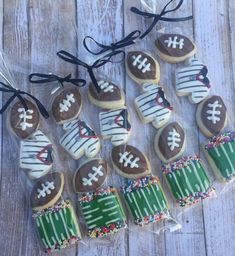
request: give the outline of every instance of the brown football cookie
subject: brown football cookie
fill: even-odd
[[[196,52],[197,51],[196,46],[190,39],[183,35],[177,34],[162,34],[155,42],[157,53],[161,59],[165,60],[166,62],[175,63],[182,62],[189,58],[193,56]]]
[[[155,151],[158,156],[163,163],[168,163],[175,160],[176,159],[182,155],[185,149],[186,141],[186,139],[184,131],[180,124],[177,123],[177,122],[173,122],[169,124],[160,129],[157,133],[155,137],[154,144]]]
[[[100,187],[105,181],[107,176],[107,161],[100,159],[96,159],[88,160],[79,167],[74,176],[73,182],[74,186],[74,190],[76,193],[83,192],[90,192],[94,191]]]
[[[45,209],[54,205],[59,199],[60,198],[63,191],[64,183],[64,175],[61,173],[57,172],[53,172],[46,175],[36,180],[36,182],[31,193],[31,205],[33,210],[35,211],[39,211]]]
[[[144,52],[140,51],[132,51],[127,54],[126,62],[127,70],[127,71],[130,77],[135,81],[140,84],[149,83],[158,83],[160,80],[160,67],[158,62],[150,55]]]
[[[125,103],[124,94],[123,92],[118,86],[111,82],[103,80],[99,80],[98,83],[100,89],[99,93],[93,83],[90,83],[88,93],[88,97],[91,102],[92,103],[97,106],[101,108],[108,109],[113,109],[118,108],[124,106]]]
[[[197,124],[203,134],[208,137],[211,137],[220,133],[221,130],[226,126],[227,122],[227,110],[222,98],[219,96],[214,95],[210,97],[201,102],[198,106],[196,114],[196,118]]]
[[[53,100],[52,105],[52,113],[55,120],[57,124],[62,124],[75,118],[78,116],[81,110],[82,102],[81,96],[78,88],[72,87],[70,88],[64,89],[59,91]]]
[[[35,132],[38,128],[40,120],[40,117],[39,112],[37,106],[33,104],[30,100],[26,99],[24,99],[28,108],[28,110],[26,110],[20,101],[17,101],[12,107],[9,113],[9,114],[8,118],[11,129],[15,135],[19,137],[21,139],[25,139],[27,138]]]
[[[122,176],[128,178],[138,178],[143,177],[150,174],[151,172],[150,166],[149,162],[147,158],[141,151],[134,147],[130,145],[119,145],[121,146],[117,146],[112,149],[112,154],[111,156],[113,165],[116,171]]]

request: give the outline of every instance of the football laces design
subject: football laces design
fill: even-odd
[[[75,102],[74,94],[71,93],[71,94],[66,95],[66,99],[63,100],[62,103],[59,104],[60,112],[67,112],[71,106],[73,102],[74,104]]]
[[[173,130],[169,132],[169,135],[167,139],[168,142],[167,143],[170,148],[171,152],[172,151],[176,148],[180,147],[180,144],[179,144],[181,141],[180,135],[173,127]]]
[[[143,58],[141,54],[137,55],[138,56],[134,55],[132,57],[133,61],[134,60],[132,64],[134,65],[132,66],[137,66],[138,69],[141,70],[142,73],[146,73],[148,70],[148,72],[151,71],[151,64],[149,63],[147,58]]]
[[[220,114],[221,114],[220,110],[217,110],[223,107],[222,106],[217,100],[213,103],[209,103],[208,106],[209,110],[206,111],[207,115],[208,113],[207,119],[211,121],[214,125],[215,124],[220,121]]]
[[[47,181],[47,183],[46,181],[44,185],[44,183],[41,185],[42,189],[37,189],[38,194],[38,198],[45,197],[47,197],[45,196],[51,194],[51,190],[54,190],[55,188],[53,180],[52,182]]]
[[[114,86],[108,82],[101,80],[102,81],[98,81],[98,85],[101,89],[103,91],[106,93],[109,92],[114,92]]]
[[[167,43],[167,47],[176,49],[178,47],[179,49],[183,49],[184,47],[184,40],[183,38],[179,39],[178,38],[177,36],[172,37],[174,38],[170,37],[166,40],[165,41],[166,45]]]
[[[124,167],[130,166],[130,168],[137,168],[139,167],[138,163],[140,159],[139,157],[135,157],[131,154],[129,153],[131,152],[125,152],[123,153],[119,153],[119,158],[120,156],[119,162],[123,164],[124,162]]]
[[[18,109],[20,122],[19,127],[22,128],[20,129],[24,131],[29,127],[33,127],[33,124],[32,123],[28,123],[27,120],[31,120],[33,118],[32,113],[33,115],[34,111],[30,109],[26,110],[24,109],[26,108],[20,108]]]
[[[101,170],[103,169],[102,165],[100,165],[97,167],[93,166],[92,168],[92,172],[94,173],[89,172],[91,173],[88,173],[88,177],[90,178],[85,178],[85,177],[82,179],[84,187],[85,186],[92,186],[94,180],[94,182],[97,182],[98,180],[97,175],[98,177],[100,176],[104,176],[104,172]]]

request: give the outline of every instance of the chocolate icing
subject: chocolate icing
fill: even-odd
[[[68,120],[72,120],[70,119],[76,118],[80,111],[82,102],[81,101],[81,96],[78,88],[68,88],[59,92],[55,98],[54,99],[52,105],[52,113],[54,118],[56,122],[62,122]],[[66,100],[66,96],[72,94],[74,95],[75,102],[71,102],[70,101],[71,105],[67,111],[60,112],[60,104],[63,103],[63,100]]]
[[[138,79],[148,80],[155,80],[157,75],[156,64],[154,59],[149,55],[143,52],[139,51],[132,51],[128,53],[127,58],[127,63],[129,70],[132,74],[134,76]],[[142,60],[145,58],[147,58],[146,64],[149,63],[151,64],[150,68],[151,70],[144,73],[143,73],[140,68],[139,70],[137,66],[133,66],[133,60],[134,62],[133,56],[137,56],[141,54],[142,55],[141,60]]]
[[[93,159],[85,163],[81,166],[79,168],[75,174],[74,179],[74,188],[76,193],[81,192],[89,192],[94,191],[101,186],[104,182],[107,176],[107,161],[106,161],[102,159]],[[92,179],[87,175],[92,174],[94,175],[95,171],[91,169],[94,167],[98,168],[101,164],[102,168],[101,171],[103,172],[103,176],[97,175],[94,176],[98,179],[97,181],[91,180],[92,185],[85,185],[83,184],[83,180],[84,178],[88,179]]]
[[[19,117],[23,112],[19,112],[18,109],[22,108],[23,110],[24,108],[21,102],[19,101],[16,102],[12,107],[10,113],[9,119],[10,125],[13,131],[19,138],[24,139],[28,138],[28,137],[36,131],[39,124],[40,119],[39,112],[36,106],[30,101],[26,99],[24,99],[28,107],[29,111],[33,109],[33,113],[28,114],[32,117],[26,119],[26,122],[31,125],[32,123],[32,127],[28,127],[24,130],[22,130],[22,128],[20,125],[23,120],[23,119]]]
[[[119,170],[126,174],[133,175],[144,173],[148,170],[148,165],[145,156],[136,148],[132,146],[128,145],[119,145],[121,146],[117,146],[112,149],[112,159],[113,163],[117,166]],[[125,161],[122,163],[119,162],[120,158],[119,153],[123,153],[125,152],[129,152],[129,154],[127,156],[128,159],[131,156],[129,155],[133,155],[133,159],[132,157],[131,160],[132,162],[135,158],[139,158],[140,159],[136,162],[138,165],[138,167],[131,168],[129,163],[126,167],[125,165],[124,167]]]
[[[194,44],[192,43],[190,39],[182,35],[178,34],[164,34],[158,38],[155,42],[155,44],[158,50],[162,53],[171,57],[182,57],[188,54],[194,50],[195,48]],[[170,36],[171,37],[173,41],[175,36],[176,37],[177,35],[177,41],[178,43],[180,39],[184,39],[184,44],[182,49],[181,49],[177,46],[176,48],[170,47],[167,46],[168,43],[164,41],[169,40]]]
[[[59,191],[61,191],[61,186],[63,186],[64,185],[63,178],[64,180],[63,175],[62,173],[55,172],[51,173],[50,173],[36,180],[36,182],[31,193],[31,197],[30,199],[32,208],[35,208],[40,207],[41,209],[57,196],[58,196]],[[38,193],[39,195],[38,189],[42,190],[43,189],[42,185],[43,183],[46,187],[46,182],[54,182],[54,189],[50,189],[50,194],[48,193],[46,193],[45,197],[42,197],[38,198]],[[49,207],[53,205],[51,205],[46,206]]]
[[[221,97],[220,96],[216,96],[214,95],[207,99],[201,104],[203,104],[201,112],[201,120],[204,125],[213,135],[217,135],[223,128],[226,120],[227,110],[225,105]],[[208,120],[208,115],[207,111],[212,109],[210,108],[208,108],[208,104],[212,104],[216,101],[218,101],[218,103],[222,106],[221,108],[217,108],[216,111],[220,111],[220,115],[215,115],[220,118],[220,121],[217,121],[214,125],[211,120]]]
[[[177,155],[181,150],[185,140],[185,134],[183,129],[177,122],[173,122],[164,127],[159,137],[158,145],[159,149],[159,150],[165,159],[167,160]],[[180,134],[180,137],[181,141],[176,143],[180,144],[179,145],[179,147],[175,147],[173,151],[172,152],[170,148],[168,145],[168,140],[169,132],[171,132],[174,128],[176,132]]]

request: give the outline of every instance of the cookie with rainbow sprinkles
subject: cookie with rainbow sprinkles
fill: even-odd
[[[217,136],[212,137],[204,146],[203,148],[208,161],[219,180],[227,182],[233,181],[235,178],[235,131],[231,131],[233,132],[227,132]]]
[[[88,236],[92,238],[104,237],[110,234],[113,234],[117,232],[121,229],[123,229],[127,227],[126,217],[124,212],[116,189],[112,187],[104,188],[100,189],[95,192],[91,193],[85,193],[79,200],[83,215],[84,215],[85,221],[88,231]]]
[[[156,222],[164,219],[169,216],[168,205],[163,191],[160,182],[158,178],[153,176],[148,176],[150,177],[146,177],[134,180],[129,180],[127,186],[122,187],[121,190],[124,197],[125,202],[129,211],[132,215],[134,219],[135,224],[142,226],[147,224]]]
[[[172,163],[167,164],[162,166],[162,170],[167,183],[170,190],[177,203],[182,207],[191,205],[196,203],[203,199],[211,196],[215,194],[214,188],[213,188],[210,180],[206,173],[206,172],[201,162],[201,159],[197,156],[190,156],[188,157],[184,157],[177,161]]]

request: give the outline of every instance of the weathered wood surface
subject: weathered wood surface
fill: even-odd
[[[12,61],[30,72],[34,71],[53,72],[60,74],[77,73],[76,68],[59,60],[55,55],[58,50],[64,49],[79,55],[82,59],[89,60],[88,56],[82,48],[81,44],[84,35],[93,35],[99,42],[110,43],[121,38],[126,34],[134,29],[144,30],[147,26],[146,21],[129,12],[130,7],[134,5],[140,7],[139,1],[129,0],[102,0],[96,1],[90,0],[64,1],[0,0],[0,47],[12,57]],[[133,227],[130,231],[122,232],[109,241],[102,244],[90,241],[63,251],[60,255],[110,255],[189,256],[219,256],[223,255],[230,256],[235,255],[235,188],[231,189],[207,203],[203,203],[178,217],[179,222],[183,225],[182,229],[174,233],[168,233],[157,236],[150,232],[139,232]],[[173,15],[177,17],[193,14],[195,20],[177,24],[159,23],[158,29],[165,28],[165,31],[175,31],[184,33],[194,39],[199,49],[198,55],[208,65],[213,86],[213,93],[219,94],[225,99],[233,125],[235,105],[234,101],[235,47],[235,2],[231,0],[186,0],[180,11]],[[1,168],[0,193],[0,226],[1,234],[0,247],[1,255],[5,256],[28,255],[44,255],[39,250],[39,246],[31,223],[29,207],[24,195],[29,191],[18,167],[18,141],[9,132],[6,126],[6,114],[0,119],[1,131],[0,142],[1,146],[0,163]],[[133,100],[140,92],[140,88],[126,76],[125,68],[123,64],[107,65],[99,70],[101,75],[107,75],[123,87],[126,92],[127,105],[130,109],[134,128],[130,143],[136,145],[148,155],[151,160],[153,172],[162,178],[159,169],[160,163],[153,151],[152,139],[156,131],[149,125],[141,125],[133,107]],[[187,128],[187,136],[190,143],[186,153],[200,153],[200,143],[206,139],[199,133],[195,125],[195,106],[190,105],[187,99],[176,97],[173,82],[173,76],[176,66],[160,61],[162,73],[161,82],[176,111],[173,118],[184,124]],[[67,175],[67,195],[76,200],[71,188],[71,178],[74,171],[81,161],[74,162],[69,156],[65,155],[57,143],[58,139],[61,134],[61,128],[56,126],[50,119],[48,123],[43,122],[43,129],[58,147],[54,169],[65,171]],[[85,97],[87,88],[82,88],[85,101],[82,117],[90,123],[98,132],[98,109],[90,105]],[[19,87],[38,95],[43,102],[48,104],[48,92],[41,89],[29,87],[26,74],[17,74],[16,79]],[[147,38],[133,48],[138,49],[143,49],[155,54],[153,41],[156,37],[156,32],[152,32]],[[103,149],[101,155],[108,158],[111,146],[109,142],[104,142]],[[108,182],[118,185],[121,180],[113,171]],[[167,0],[159,0],[157,9],[160,10]],[[79,71],[80,76],[88,78],[83,69]],[[171,212],[176,215],[180,212],[174,208]],[[167,195],[173,208],[171,197]],[[76,23],[78,28],[74,29]],[[152,231],[150,227],[146,230]]]

